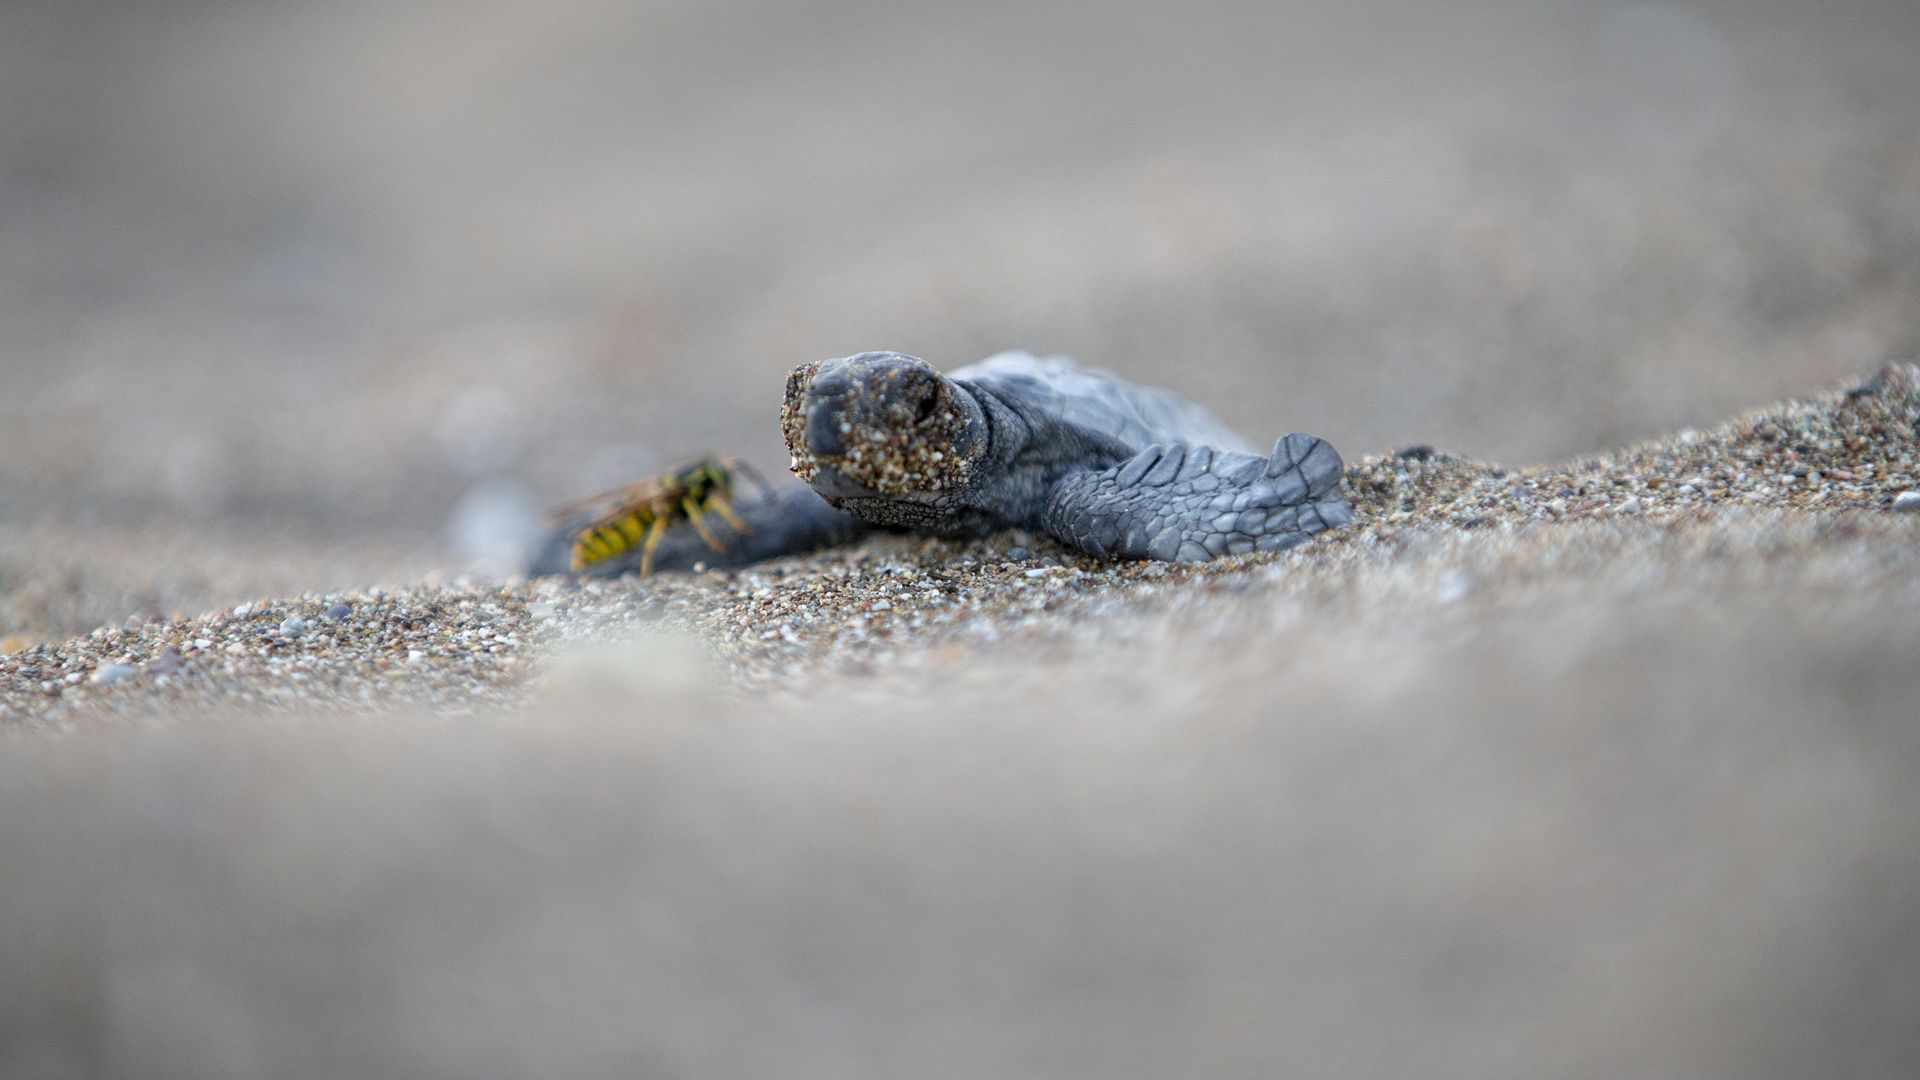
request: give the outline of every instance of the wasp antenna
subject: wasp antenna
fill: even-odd
[[[759,472],[745,461],[728,460],[728,464],[732,470],[748,480],[758,494],[764,497],[769,491],[768,486]]]

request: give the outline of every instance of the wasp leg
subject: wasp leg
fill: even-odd
[[[694,529],[715,553],[725,553],[726,547],[712,533],[705,524],[699,504],[691,495],[681,499],[681,506],[687,513],[690,522]]]
[[[666,530],[666,517],[657,515],[648,527],[643,547],[640,573],[642,577],[650,576],[654,552]]]
[[[723,517],[736,532],[743,535],[750,535],[753,531],[751,526],[747,525],[732,508],[726,495],[715,493],[707,499],[707,508]]]

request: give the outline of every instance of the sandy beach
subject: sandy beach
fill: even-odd
[[[1097,563],[1017,533],[969,543],[894,537],[735,571],[610,581],[474,581],[260,597],[211,614],[103,630],[0,658],[8,749],[0,758],[0,899],[34,933],[0,939],[17,1075],[86,1075],[117,1063],[218,1075],[367,1073],[590,1076],[637,1061],[788,1074],[1219,1075],[1498,1075],[1895,1076],[1920,1059],[1911,1016],[1920,806],[1912,725],[1920,689],[1920,514],[1912,512],[1920,369],[1904,364],[1846,388],[1560,467],[1500,468],[1418,447],[1356,460],[1348,473],[1360,521],[1290,552],[1190,566]]]
[[[22,0],[0,10],[0,1077],[897,1078],[1912,1078],[1920,1067],[1920,858],[1920,9],[1908,0],[1402,0],[753,5],[735,2]],[[1095,561],[1018,531],[965,542],[892,535],[742,569],[596,582],[519,574],[551,507],[714,451],[781,475],[780,388],[794,364],[891,348],[951,369],[1008,348],[1061,354],[1197,401],[1257,444],[1309,431],[1341,450],[1357,522],[1284,553],[1189,565]]]
[[[1845,389],[1752,412],[1717,426],[1557,466],[1504,469],[1417,445],[1353,462],[1346,481],[1360,521],[1282,557],[1235,557],[1197,566],[1099,562],[1030,534],[1003,534],[973,543],[884,535],[854,546],[729,572],[673,573],[601,583],[560,578],[373,587],[250,598],[225,611],[104,626],[71,640],[29,645],[21,636],[0,663],[0,701],[11,733],[73,731],[118,717],[201,714],[213,709],[421,705],[465,714],[521,704],[553,656],[586,644],[654,632],[679,635],[713,654],[715,683],[742,693],[832,694],[850,676],[906,690],[921,667],[980,668],[988,685],[1051,679],[1059,666],[1161,671],[1169,685],[1181,680],[1166,654],[1191,648],[1195,625],[1217,624],[1200,636],[1231,644],[1250,611],[1282,611],[1331,638],[1456,607],[1495,613],[1555,591],[1569,611],[1624,603],[1651,586],[1696,590],[1713,602],[1742,601],[1755,578],[1814,609],[1867,601],[1901,618],[1911,614],[1920,548],[1920,380],[1913,365],[1894,365]],[[1022,660],[1038,647],[1059,656],[1037,670]],[[1267,613],[1243,628],[1257,642]]]

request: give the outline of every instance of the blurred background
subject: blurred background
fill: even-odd
[[[41,566],[86,544],[135,560],[168,535],[182,553],[265,535],[209,561],[228,567],[265,547],[285,566],[309,552],[346,580],[431,566],[508,568],[545,505],[713,448],[781,469],[775,417],[783,373],[797,361],[891,347],[952,367],[1008,346],[1063,353],[1195,396],[1256,438],[1307,428],[1356,456],[1419,441],[1519,465],[1593,451],[1823,386],[1920,347],[1920,11],[1910,0],[1115,3],[1109,0],[767,4],[673,0],[332,0],[0,1],[0,527]],[[16,595],[34,565],[0,561]]]

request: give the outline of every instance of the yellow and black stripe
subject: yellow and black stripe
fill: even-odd
[[[757,477],[742,463],[726,457],[706,457],[634,485],[584,499],[561,510],[565,514],[610,501],[610,505],[575,534],[571,557],[572,568],[576,573],[641,547],[641,575],[651,574],[653,554],[668,528],[684,518],[713,552],[722,553],[726,548],[704,521],[708,512],[722,517],[738,534],[752,531],[730,505],[741,476],[758,483]]]

